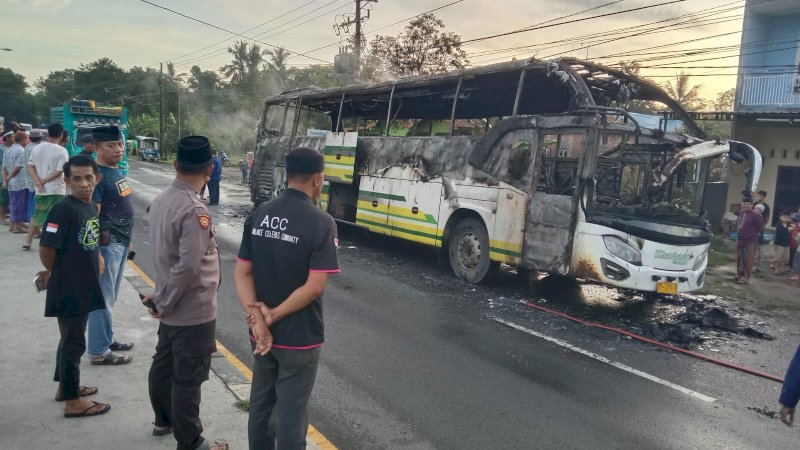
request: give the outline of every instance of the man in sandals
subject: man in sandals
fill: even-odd
[[[150,207],[150,240],[155,258],[156,287],[153,295],[144,298],[143,302],[153,301],[148,313],[160,320],[157,346],[148,378],[150,399],[155,415],[153,434],[160,437],[174,431],[178,450],[210,449],[227,449],[227,444],[212,444],[202,436],[203,427],[199,415],[202,383],[209,378],[211,355],[216,350],[215,331],[218,289],[220,281],[220,265],[214,227],[207,209],[198,195],[212,169],[211,147],[207,137],[191,136],[180,140],[175,164],[176,177],[171,186],[155,198]]]
[[[54,380],[60,383],[55,400],[66,401],[64,415],[68,418],[101,415],[111,410],[109,404],[90,401],[82,397],[97,393],[97,387],[80,387],[80,360],[86,348],[85,332],[89,313],[105,307],[99,280],[102,273],[103,262],[99,252],[100,227],[96,209],[91,201],[94,188],[100,177],[96,163],[90,158],[78,155],[70,159],[63,167],[67,185],[71,188],[71,194],[53,207],[45,219],[40,245],[40,257],[45,269],[37,275],[47,286],[45,317],[57,317],[61,338],[58,347]]]
[[[120,129],[115,126],[105,126],[92,129],[92,140],[102,178],[95,189],[93,199],[98,211],[101,232],[100,237],[100,251],[105,261],[105,270],[100,284],[107,307],[90,313],[88,324],[88,352],[92,365],[120,365],[129,363],[133,357],[116,352],[132,350],[134,343],[115,341],[112,326],[112,309],[117,299],[130,246],[134,220],[134,215],[132,189],[127,179],[116,166],[123,158],[124,146]]]

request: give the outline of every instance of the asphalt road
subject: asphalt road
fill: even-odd
[[[518,302],[528,291],[508,275],[495,286],[477,287],[455,280],[430,250],[371,236],[359,230],[340,224],[340,257],[343,273],[333,277],[325,294],[326,342],[311,406],[311,422],[340,449],[421,448],[485,449],[518,448],[797,448],[800,434],[770,417],[781,385],[711,365],[536,312]],[[249,366],[252,360],[242,313],[234,293],[232,273],[245,213],[249,210],[249,194],[240,186],[223,184],[221,206],[209,207],[218,231],[223,270],[218,313],[218,339]],[[159,166],[132,161],[130,170],[137,212],[134,242],[138,264],[152,276],[153,266],[147,235],[146,205],[170,183],[173,175]],[[599,303],[593,309],[597,316],[648,314],[649,308],[643,301],[612,307]],[[535,293],[540,302],[557,302],[576,288],[558,286]]]

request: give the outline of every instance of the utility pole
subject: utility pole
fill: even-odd
[[[162,154],[166,155],[165,151],[166,147],[165,142],[164,111],[163,86],[163,63],[160,64],[159,87],[159,146]]]
[[[361,0],[355,0],[356,5],[355,20],[355,32],[354,53],[356,62],[355,75],[355,79],[356,81],[360,80],[361,47],[361,41],[362,37],[361,28]]]
[[[364,21],[370,18],[370,9],[364,7],[371,3],[377,3],[379,0],[355,0],[356,8],[355,17],[349,16],[345,16],[343,21],[334,25],[337,36],[343,31],[345,34],[349,34],[349,27],[355,24],[355,30],[353,48],[353,53],[356,64],[354,74],[355,81],[359,80],[360,65],[362,48],[362,16]],[[366,18],[362,13],[362,7],[366,12]]]

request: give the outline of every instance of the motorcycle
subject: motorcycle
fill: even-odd
[[[220,158],[223,166],[225,167],[229,167],[231,163],[229,158],[227,154],[223,149],[219,153]]]

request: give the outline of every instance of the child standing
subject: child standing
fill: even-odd
[[[788,226],[790,219],[788,212],[782,211],[779,215],[779,220],[775,227],[776,231],[774,242],[774,253],[775,257],[774,264],[774,273],[777,275],[785,275],[789,270],[787,266],[789,255],[790,233]]]

